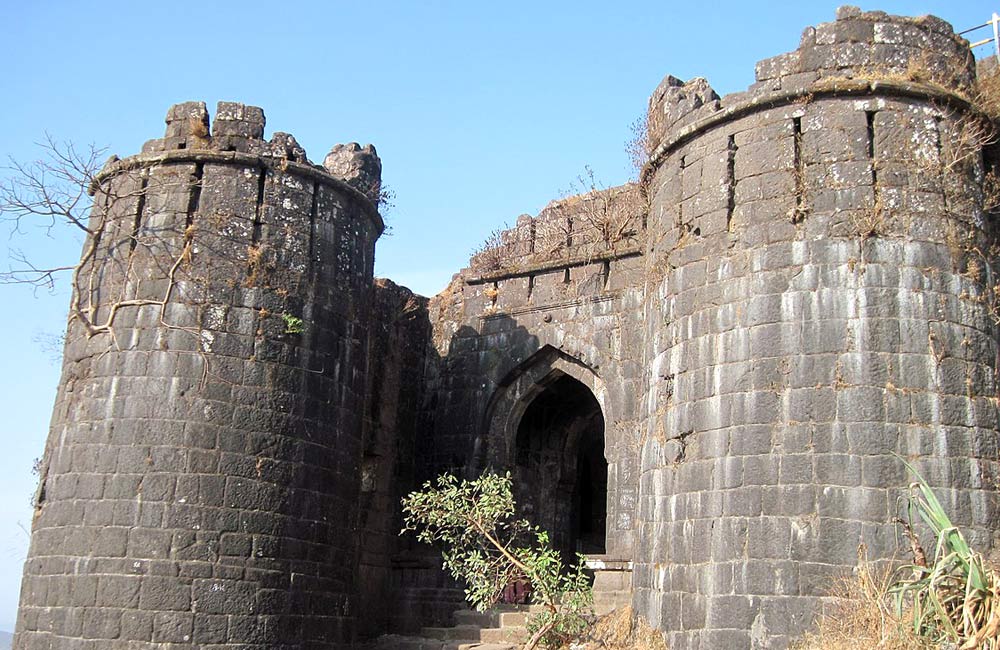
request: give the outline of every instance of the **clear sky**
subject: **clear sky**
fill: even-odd
[[[162,136],[164,114],[171,104],[187,100],[235,101],[262,106],[267,116],[267,137],[275,130],[293,133],[314,162],[320,160],[335,142],[375,143],[383,162],[384,180],[398,196],[387,218],[394,232],[378,244],[376,273],[429,296],[441,289],[491,230],[541,208],[565,192],[588,165],[605,186],[625,182],[630,173],[625,147],[631,124],[644,113],[648,96],[667,72],[683,79],[704,75],[721,95],[752,84],[755,61],[796,48],[803,27],[834,20],[836,2],[670,2],[517,1],[327,2],[75,2],[0,0],[4,29],[0,52],[5,63],[0,111],[0,159],[31,160],[40,154],[35,144],[48,132],[57,139],[98,144],[123,157],[137,152],[145,140]],[[16,286],[0,286],[0,403],[0,440],[0,629],[12,629],[31,514],[32,460],[42,453],[59,369],[44,341],[62,331],[69,297],[65,283],[51,295]],[[862,7],[907,15],[936,14],[960,30],[985,22],[1000,5],[982,0],[890,1]],[[64,233],[47,239],[39,231],[8,239],[6,229],[0,237],[0,262],[6,266],[7,247],[24,248],[35,260],[73,263],[81,244]]]

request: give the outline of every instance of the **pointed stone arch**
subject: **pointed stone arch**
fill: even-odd
[[[607,547],[608,465],[605,433],[606,413],[604,384],[596,373],[583,363],[550,346],[545,346],[511,371],[499,385],[488,407],[481,452],[482,464],[497,469],[510,469],[515,477],[515,494],[526,515],[549,532],[554,546],[570,558],[577,552],[602,554]]]
[[[572,377],[589,389],[600,406],[606,422],[612,421],[606,390],[602,380],[589,366],[552,346],[546,345],[510,371],[498,385],[487,408],[485,421],[482,428],[483,434],[477,442],[480,465],[498,468],[509,467],[513,458],[518,425],[526,409],[537,396],[562,376]]]

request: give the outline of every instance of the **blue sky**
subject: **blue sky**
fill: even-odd
[[[264,107],[268,137],[274,130],[292,132],[316,162],[337,142],[374,142],[383,160],[384,180],[398,196],[388,219],[394,232],[377,246],[376,273],[429,295],[441,289],[491,230],[537,210],[566,191],[588,165],[605,186],[625,182],[630,173],[625,147],[631,124],[644,113],[648,95],[667,72],[683,79],[705,75],[720,94],[740,90],[752,82],[755,61],[796,48],[803,27],[833,20],[836,4],[824,2],[541,2],[253,2],[61,2],[0,0],[3,22],[4,98],[0,105],[0,159],[32,160],[46,131],[58,139],[99,145],[123,157],[138,151],[144,141],[162,135],[165,110],[176,102],[233,100]],[[42,454],[59,368],[41,340],[62,331],[69,294],[64,284],[51,295],[16,286],[0,286],[1,316],[0,436],[5,442],[0,465],[0,629],[12,629],[30,518],[33,459]],[[907,15],[936,14],[961,29],[985,22],[1000,5],[980,0],[944,0],[935,2],[889,1],[862,7]],[[6,266],[7,247],[23,248],[35,259],[71,264],[79,255],[80,243],[65,233],[47,239],[39,231],[12,239],[0,232],[0,263]]]

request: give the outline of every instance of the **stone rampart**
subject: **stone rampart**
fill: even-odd
[[[512,471],[523,513],[548,530],[560,551],[587,553],[593,565],[617,570],[603,603],[626,599],[678,650],[702,648],[784,648],[813,621],[834,578],[855,567],[860,547],[873,559],[901,558],[909,547],[898,524],[910,479],[903,458],[920,470],[974,546],[996,549],[998,457],[998,158],[968,45],[938,18],[903,18],[844,7],[834,22],[806,30],[798,50],[763,61],[749,90],[720,98],[705,80],[664,79],[649,102],[650,159],[637,183],[563,199],[493,235],[445,291],[428,301],[372,276],[373,245],[380,233],[381,164],[372,146],[339,145],[316,167],[290,134],[265,139],[261,109],[223,102],[211,126],[203,103],[172,107],[165,135],[128,160],[111,160],[92,185],[95,207],[73,297],[62,380],[44,462],[17,631],[16,648],[346,648],[357,634],[446,623],[461,594],[428,551],[397,538],[400,494],[447,470],[471,477],[487,469]]]

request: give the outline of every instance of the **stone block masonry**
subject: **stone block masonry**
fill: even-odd
[[[46,452],[14,646],[22,650],[189,647],[299,650],[350,647],[360,635],[446,624],[462,593],[438,571],[439,559],[398,532],[400,496],[446,470],[471,477],[487,469],[512,471],[524,513],[547,528],[567,558],[578,550],[615,576],[597,581],[602,604],[628,602],[677,649],[784,649],[815,617],[834,578],[851,570],[863,544],[871,558],[901,557],[908,549],[896,524],[909,480],[898,457],[914,462],[971,541],[985,552],[998,547],[998,297],[996,203],[987,196],[1000,166],[995,146],[975,133],[989,120],[975,100],[976,68],[968,44],[937,18],[905,18],[843,6],[834,22],[806,29],[798,50],[760,62],[750,89],[720,98],[706,80],[663,79],[649,102],[650,159],[637,183],[563,199],[493,235],[443,293],[428,300],[372,276],[373,245],[380,232],[381,164],[372,146],[337,145],[318,168],[288,133],[263,140],[263,111],[238,104],[221,103],[212,124],[202,103],[171,107],[165,137],[147,143],[138,157],[110,161],[93,185],[95,208],[72,303],[63,375]]]
[[[658,146],[644,176],[652,194],[645,275],[657,290],[647,292],[645,309],[656,335],[646,339],[648,377],[644,442],[641,447],[633,603],[667,637],[671,648],[783,648],[811,622],[833,578],[855,564],[861,543],[875,559],[905,554],[894,518],[902,512],[907,476],[896,454],[914,461],[955,519],[981,549],[992,547],[996,528],[997,333],[991,272],[978,252],[996,248],[997,227],[975,199],[985,171],[979,143],[964,142],[961,133],[977,117],[967,102],[976,75],[968,46],[937,18],[909,19],[842,8],[836,22],[806,30],[799,50],[758,64],[758,83],[747,92],[719,99],[701,79],[690,85],[668,80],[651,100],[650,119]]]
[[[26,566],[16,644],[17,648],[339,648],[351,641],[357,606],[357,524],[361,470],[361,419],[372,286],[373,247],[383,224],[367,194],[308,162],[293,137],[283,133],[263,141],[264,115],[258,107],[220,103],[210,136],[205,105],[189,102],[169,109],[165,139],[148,142],[140,156],[110,162],[95,181],[92,232],[76,283],[61,384],[44,461],[29,559]],[[379,168],[373,149],[363,154]]]

